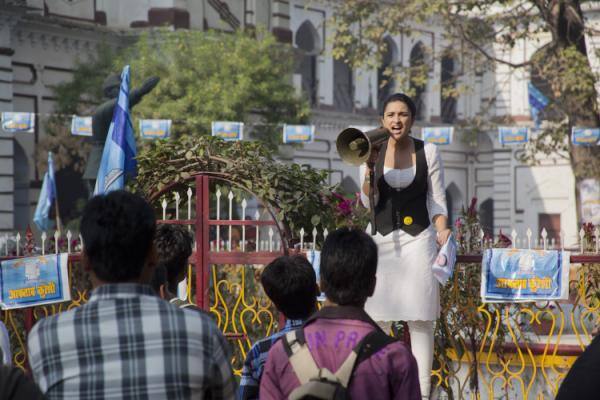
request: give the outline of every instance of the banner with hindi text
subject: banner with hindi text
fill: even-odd
[[[0,308],[5,309],[13,309],[67,301],[71,299],[67,265],[68,261],[68,253],[62,253],[1,261],[0,267]]]
[[[569,252],[557,250],[535,250],[503,248],[499,249],[486,249],[483,256],[481,274],[481,297],[483,302],[517,302],[555,300],[568,299],[568,283],[570,256]]]

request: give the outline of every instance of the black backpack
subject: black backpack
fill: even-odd
[[[303,328],[301,328],[287,333],[283,339],[283,345],[293,369],[301,385],[290,393],[289,400],[339,400],[350,399],[348,388],[355,369],[362,362],[389,344],[397,340],[385,334],[381,329],[377,328],[365,336],[354,348],[335,373],[331,372],[326,368],[319,368],[315,362],[305,340]]]

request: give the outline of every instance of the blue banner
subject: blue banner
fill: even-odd
[[[315,127],[314,125],[289,125],[285,124],[283,128],[283,143],[311,143],[314,141]]]
[[[33,113],[17,112],[2,112],[1,116],[2,122],[2,129],[7,132],[14,133],[30,133],[34,132],[35,124],[35,116]]]
[[[35,306],[43,304],[62,302],[70,300],[70,291],[67,266],[68,260],[68,253],[39,256],[2,261],[0,265],[0,306],[4,309],[10,309]]]
[[[84,117],[73,115],[72,119],[71,128],[71,135],[91,137],[93,135],[92,128],[92,117]]]
[[[498,127],[499,137],[499,141],[502,145],[513,144],[518,144],[527,143],[529,140],[529,129],[526,127]]]
[[[128,64],[123,69],[121,76],[121,82],[119,95],[117,103],[114,108],[113,116],[106,139],[95,185],[94,195],[103,194],[115,190],[123,189],[125,184],[125,178],[136,174],[137,168],[137,163],[135,159],[136,153],[136,145],[129,113],[129,96],[130,68]]]
[[[145,139],[162,139],[170,137],[170,132],[172,121],[169,119],[141,119],[139,122],[140,136]]]
[[[591,146],[600,144],[600,128],[594,128],[572,127],[571,140],[574,145]]]
[[[422,140],[426,142],[435,144],[440,145],[448,145],[452,143],[453,137],[454,127],[422,127]]]
[[[211,125],[212,127],[212,136],[219,137],[226,141],[236,141],[243,140],[243,133],[244,123],[240,122],[217,121],[213,121]]]
[[[568,299],[568,284],[570,256],[569,252],[554,250],[545,251],[539,250],[507,249],[489,249],[484,252],[482,265],[481,280],[481,297],[483,302],[515,302],[553,300]]]

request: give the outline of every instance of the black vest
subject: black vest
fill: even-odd
[[[430,220],[427,208],[427,197],[428,167],[424,150],[424,141],[413,138],[416,156],[416,170],[415,177],[411,184],[403,189],[392,188],[385,180],[383,175],[387,141],[382,146],[375,167],[375,181],[378,187],[379,199],[374,209],[377,231],[384,236],[397,229],[401,229],[412,236],[416,236],[430,226]]]

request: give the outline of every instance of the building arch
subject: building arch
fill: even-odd
[[[297,48],[300,49],[300,60],[296,68],[296,73],[301,75],[301,85],[303,93],[306,95],[311,105],[317,104],[318,83],[317,64],[317,57],[321,50],[321,41],[317,31],[313,24],[308,19],[301,24],[296,32],[294,42]]]
[[[459,216],[461,209],[464,203],[464,199],[462,194],[458,186],[453,182],[448,186],[445,190],[448,215],[448,225],[452,227],[455,221]]]
[[[443,55],[441,61],[441,90],[440,94],[441,98],[441,117],[443,123],[453,123],[456,118],[457,98],[447,92],[454,92],[456,88],[457,78],[457,63],[453,55],[447,50]]]
[[[394,41],[390,36],[386,36],[383,40],[386,48],[382,58],[381,66],[378,68],[377,73],[378,103],[377,105],[379,110],[382,110],[383,103],[388,96],[394,93],[395,89],[395,81],[393,75],[389,74],[393,72],[394,67],[398,62],[398,49]]]
[[[426,94],[427,82],[422,82],[423,75],[427,73],[426,68],[427,70],[426,52],[425,47],[421,41],[419,41],[412,47],[410,54],[410,76],[409,78],[410,88],[413,94],[413,98],[416,108],[416,119],[420,120],[424,119],[426,112],[425,96]]]

